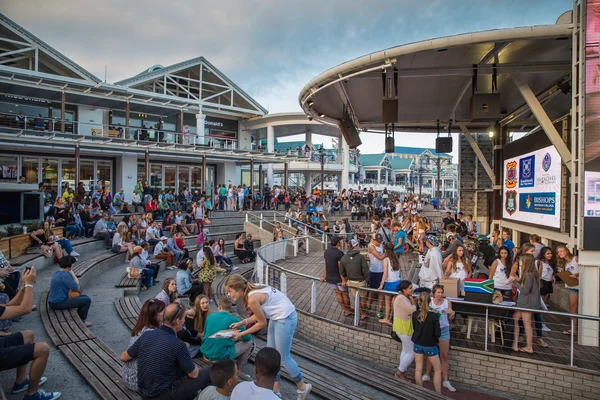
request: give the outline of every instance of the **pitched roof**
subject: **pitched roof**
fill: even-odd
[[[412,162],[413,162],[413,158],[390,157],[389,157],[388,158],[390,161],[392,168],[392,169],[396,170],[401,169],[409,169]]]
[[[255,100],[240,88],[224,74],[208,61],[204,57],[200,56],[195,58],[184,61],[168,66],[162,67],[159,65],[154,66],[143,72],[130,78],[128,78],[114,83],[118,85],[127,87],[136,86],[146,82],[150,81],[166,74],[173,74],[180,71],[203,64],[211,70],[215,72],[214,73],[219,79],[228,84],[245,97],[252,105],[266,114],[269,112]]]
[[[34,45],[38,48],[39,53],[45,54],[56,62],[63,67],[79,78],[96,83],[102,82],[101,80],[91,73],[55,49],[3,14],[0,13],[0,24],[15,35],[19,38],[19,42],[25,41]]]
[[[363,167],[373,166],[377,166],[381,165],[382,161],[386,156],[385,152],[381,154],[361,154],[360,156],[360,160]]]
[[[395,154],[401,154],[418,155],[422,154],[426,150],[430,151],[433,155],[437,155],[438,154],[435,150],[434,148],[422,148],[410,147],[396,146],[395,149]],[[451,155],[446,153],[439,153],[440,156],[444,156],[451,157]]]

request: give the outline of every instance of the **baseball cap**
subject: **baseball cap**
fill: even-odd
[[[159,239],[162,241],[163,240],[167,240],[169,239],[165,236],[163,236]]]
[[[383,238],[381,234],[377,233],[374,237],[375,241],[380,242],[384,241],[383,240]]]
[[[389,222],[388,220],[384,220],[382,224],[384,226],[389,226]]]
[[[427,235],[425,239],[428,242],[434,246],[438,246],[439,242],[436,236],[432,235]]]
[[[359,245],[359,241],[356,239],[352,239],[351,242],[350,241],[352,247],[355,247]]]
[[[450,238],[455,236],[454,233],[450,232],[447,232],[446,234],[446,238],[449,239],[450,239]]]
[[[142,251],[143,250],[141,246],[135,246],[133,250],[134,253],[138,253]]]
[[[337,246],[339,242],[339,238],[334,236],[335,237],[332,237],[330,242],[332,246]]]

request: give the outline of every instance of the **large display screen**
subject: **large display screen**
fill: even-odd
[[[584,221],[583,248],[587,250],[600,250],[600,242],[598,238],[600,234],[600,0],[587,0],[586,17],[585,74],[585,141],[583,150],[585,163],[584,168]]]
[[[547,227],[560,228],[560,219],[561,157],[553,145],[535,151],[504,160],[503,205],[503,218]]]

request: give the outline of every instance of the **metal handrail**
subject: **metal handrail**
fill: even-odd
[[[452,298],[447,299],[454,301],[458,304],[462,304],[480,307],[485,307],[485,340],[484,349],[488,352],[488,314],[490,308],[501,309],[512,311],[521,311],[533,313],[548,314],[570,318],[571,323],[570,348],[570,366],[574,366],[574,350],[575,338],[573,333],[575,326],[575,319],[581,319],[593,321],[600,323],[600,317],[591,315],[545,310],[495,304],[481,303]],[[256,252],[261,262],[265,264],[267,268],[271,268],[278,271],[282,276],[281,280],[286,280],[285,274],[292,275],[308,279],[312,281],[311,299],[311,312],[313,315],[316,311],[316,283],[321,278],[288,269],[269,261],[266,255],[270,247],[278,244],[290,242],[294,243],[299,238],[292,238],[281,241],[269,243],[259,248]],[[354,302],[355,311],[360,309],[360,298],[359,291],[365,291],[393,295],[398,295],[397,292],[362,287],[357,290]],[[353,326],[359,326],[359,313],[355,312]],[[285,293],[287,288],[279,288]],[[261,267],[257,262],[255,269]],[[297,253],[295,250],[294,254],[296,257]]]

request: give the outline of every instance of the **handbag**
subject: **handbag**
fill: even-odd
[[[396,341],[399,342],[401,342],[401,339],[400,338],[394,330],[392,330],[391,333],[391,338]]]
[[[139,276],[139,269],[134,267],[129,267],[127,268],[128,278],[138,278]]]
[[[69,299],[73,299],[79,297],[81,294],[82,293],[81,290],[69,290],[67,295]]]

